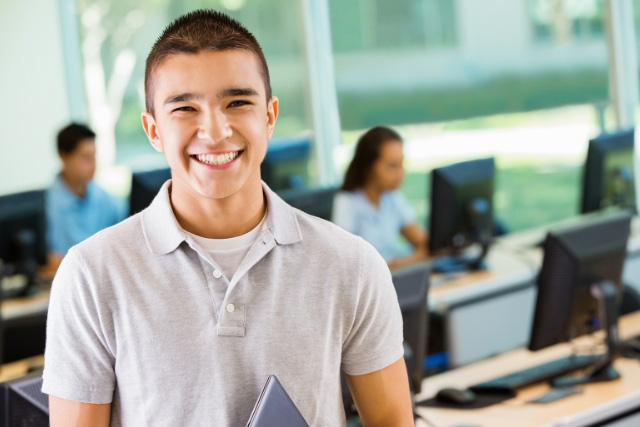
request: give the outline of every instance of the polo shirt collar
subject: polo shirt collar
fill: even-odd
[[[143,232],[148,247],[151,253],[158,254],[166,254],[175,250],[186,238],[186,234],[179,224],[172,210],[169,195],[171,180],[167,180],[163,185],[149,207],[142,212],[141,217]],[[302,234],[293,208],[287,204],[263,182],[263,189],[268,207],[265,225],[277,243],[283,245],[296,243],[302,240]]]
[[[142,212],[141,219],[144,236],[148,247],[151,253],[156,254],[167,254],[174,250],[186,239],[186,235],[176,219],[171,206],[169,195],[169,191],[171,180],[167,180],[163,185],[149,207]]]
[[[302,241],[302,234],[296,216],[295,210],[282,199],[262,181],[263,191],[266,197],[268,207],[267,212],[266,226],[272,234],[277,243],[284,245],[296,243]]]

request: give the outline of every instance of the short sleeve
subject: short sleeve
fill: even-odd
[[[74,401],[98,404],[111,403],[115,386],[114,357],[108,346],[101,319],[106,316],[101,315],[100,300],[79,254],[75,249],[71,249],[63,260],[52,285],[47,322],[45,357],[45,366],[43,374],[43,393]]]
[[[352,195],[346,192],[341,191],[335,195],[334,200],[332,214],[332,222],[345,230],[355,234],[357,222],[356,219],[356,210],[353,205],[352,199]]]
[[[401,218],[401,227],[403,228],[407,226],[416,222],[416,216],[414,211],[409,202],[402,192],[398,191],[394,191],[394,200]]]
[[[362,375],[384,369],[403,357],[403,334],[401,313],[396,293],[393,286],[390,272],[384,260],[371,245],[361,240],[361,246],[360,279],[358,285],[358,297],[355,318],[352,328],[343,346],[342,369],[349,375]]]

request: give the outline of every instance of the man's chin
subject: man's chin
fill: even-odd
[[[237,184],[237,182],[225,184],[226,183],[218,183],[204,187],[201,187],[199,192],[202,197],[212,200],[216,200],[221,201],[229,199],[241,193],[242,193],[243,186]]]

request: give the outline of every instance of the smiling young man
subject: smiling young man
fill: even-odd
[[[165,184],[149,209],[101,233],[69,251],[55,279],[50,304],[43,391],[50,395],[51,426],[178,426],[244,426],[268,376],[276,374],[310,426],[344,426],[339,371],[343,369],[365,425],[413,426],[406,370],[402,356],[402,329],[400,312],[387,266],[371,246],[333,225],[291,208],[261,182],[259,169],[278,116],[278,99],[271,94],[268,70],[261,49],[253,36],[236,22],[218,12],[196,11],[174,21],[156,42],[148,58],[145,79],[147,111],[142,114],[143,127],[153,147],[164,154],[172,172],[172,180]]]

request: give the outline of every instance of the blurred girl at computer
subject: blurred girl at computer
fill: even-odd
[[[404,177],[402,139],[398,133],[387,127],[375,127],[366,132],[359,140],[352,160],[347,170],[341,190],[335,195],[332,221],[346,230],[363,238],[374,246],[392,268],[403,266],[425,259],[427,254],[427,236],[423,229],[417,224],[415,214],[406,198],[399,190]],[[404,257],[398,235],[403,235],[413,248],[413,253],[404,249]]]

